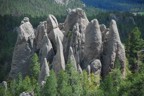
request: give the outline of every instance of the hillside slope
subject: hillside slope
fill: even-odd
[[[69,4],[67,6],[63,6],[53,1],[55,0],[23,0],[25,1],[21,0],[0,0],[0,15],[7,15],[20,16],[26,14],[33,16],[47,16],[49,14],[59,15],[60,14],[65,14],[66,12],[67,7],[69,8],[80,7],[81,5],[80,0],[73,0],[70,2],[69,0]]]

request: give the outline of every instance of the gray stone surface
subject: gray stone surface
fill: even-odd
[[[71,10],[70,8],[68,11],[68,14],[66,19],[64,23],[65,31],[67,32],[73,29],[74,26],[77,22],[79,24],[81,28],[80,29],[81,32],[85,32],[84,31],[89,22],[85,13],[84,10],[81,9],[81,8],[78,8],[74,9]]]
[[[54,50],[56,51],[57,47],[56,49],[56,43],[58,36],[62,43],[63,41],[64,35],[62,31],[60,30],[58,26],[59,26],[57,20],[53,15],[49,15],[49,17],[47,21],[48,22],[47,26],[48,24],[48,28],[46,29],[49,29],[48,36],[51,41],[53,45]]]
[[[95,19],[93,20],[89,23],[89,24],[86,29],[86,33],[85,35],[86,39],[85,40],[84,55],[85,59],[85,63],[88,63],[85,65],[89,64],[92,60],[99,58],[102,51],[102,37],[99,24],[97,20]]]
[[[36,33],[36,49],[40,49],[42,45],[42,41],[45,34],[46,32],[47,34],[47,22],[45,20],[44,22],[40,22],[40,23],[37,28]]]
[[[27,73],[29,68],[30,63],[30,59],[33,54],[33,39],[35,38],[34,31],[34,30],[27,17],[25,17],[23,21],[23,24],[20,25],[18,32],[18,36],[16,44],[14,50],[12,60],[11,69],[9,75],[10,78],[16,78],[19,73],[21,73],[23,77],[24,76],[28,74]]]
[[[41,44],[42,44],[39,52],[39,56],[41,64],[43,63],[44,58],[47,58],[48,62],[51,63],[55,54],[51,43],[47,35],[47,33],[45,33],[42,40],[41,39]]]
[[[80,38],[81,42],[79,50],[79,53],[77,53],[79,58],[79,62],[77,59],[77,58],[76,56],[76,61],[81,63],[84,57],[84,51],[85,37],[85,30],[89,22],[89,20],[88,20],[86,15],[84,11],[84,10],[81,9],[81,8],[78,8],[74,9],[70,9],[68,10],[68,14],[65,20],[64,25],[64,27],[65,33],[63,34],[67,35],[69,31],[73,31],[72,30],[78,33],[79,31],[80,35],[78,35],[82,38]],[[73,49],[74,50],[74,54],[75,54],[75,50]],[[75,25],[75,29],[74,27]],[[77,35],[76,37],[78,37]]]
[[[101,73],[101,67],[102,69],[101,61],[99,59],[95,59],[90,65],[91,69],[91,73],[94,73],[96,75],[100,75]]]
[[[82,73],[82,69],[86,69],[89,75],[90,75],[91,72],[99,76],[102,71],[102,76],[106,76],[115,66],[114,64],[116,59],[120,60],[122,75],[123,73],[123,77],[125,77],[125,71],[126,61],[125,50],[123,45],[121,42],[118,31],[116,22],[113,19],[110,24],[110,28],[107,28],[104,24],[100,25],[97,19],[95,19],[90,22],[89,22],[85,13],[81,8],[77,8],[75,9],[70,9],[68,10],[68,14],[64,23],[58,24],[58,20],[54,16],[50,14],[48,17],[47,21],[44,21],[40,23],[36,30],[34,30],[30,22],[28,17],[25,17],[21,22],[21,24],[18,30],[18,36],[16,44],[13,53],[11,69],[9,75],[10,78],[16,78],[19,73],[23,73],[22,74],[23,77],[27,75],[28,75],[30,62],[31,58],[33,55],[33,53],[39,53],[39,57],[41,65],[41,72],[39,78],[39,83],[43,86],[42,82],[44,81],[46,76],[49,76],[49,71],[48,73],[49,67],[47,61],[50,63],[50,68],[53,68],[57,75],[61,70],[65,70],[65,62],[67,63],[69,62],[73,64],[76,69],[80,73]]]
[[[47,62],[47,59],[46,58],[42,59],[44,60],[44,64],[43,62],[39,76],[38,81],[40,84],[44,81],[45,81],[48,76],[50,75],[50,71],[49,66]]]
[[[54,29],[58,28],[59,26],[58,22],[55,16],[51,14],[50,14],[47,19],[47,32],[48,34]]]
[[[114,20],[112,20],[110,24],[110,29],[107,42],[104,43],[104,47],[102,59],[102,67],[103,65],[102,70],[102,75],[105,77],[109,72],[109,71],[115,67],[114,63],[115,63],[116,58],[118,58],[119,62],[120,61],[122,73],[125,78],[125,71],[126,61],[125,50],[123,44],[121,42],[119,34],[117,27],[116,21]]]
[[[63,46],[61,41],[59,37],[57,37],[57,52],[55,56],[54,57],[52,64],[53,68],[57,75],[61,70],[65,70],[65,63],[63,51]]]

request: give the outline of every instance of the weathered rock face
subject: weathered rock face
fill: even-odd
[[[12,60],[11,70],[9,74],[9,77],[12,78],[16,78],[18,74],[18,73],[22,73],[22,76],[25,76],[27,74],[29,67],[30,59],[33,54],[33,39],[35,38],[34,31],[34,30],[27,17],[25,17],[20,26],[18,32],[18,36],[16,44],[14,50]]]
[[[71,38],[71,44],[74,54],[74,55],[76,59],[77,64],[80,64],[80,57],[81,59],[80,55],[81,43],[82,38],[81,35],[82,34],[78,31],[81,31],[79,29],[79,25],[77,22],[73,29],[72,34],[72,38],[71,36],[72,40]]]
[[[65,63],[63,51],[63,46],[61,40],[60,41],[59,37],[57,37],[57,52],[55,56],[54,57],[52,64],[53,68],[57,75],[61,70],[65,70]]]
[[[93,60],[99,58],[101,53],[102,47],[102,38],[99,24],[97,20],[95,19],[96,20],[92,20],[89,24],[86,29],[86,34],[85,35],[86,39],[85,40],[84,55],[85,59],[85,63],[88,63],[86,64],[85,65],[89,64],[89,61],[90,63],[92,59]]]
[[[69,9],[68,12],[68,14],[66,19],[64,23],[64,28],[65,26],[64,30],[67,32],[70,30],[72,30],[75,24],[78,23],[80,26],[80,32],[84,32],[85,29],[89,22],[84,11],[80,8],[76,8],[78,9],[71,9],[73,10]]]
[[[59,24],[58,26],[58,22],[56,18],[54,18],[56,17],[50,14],[47,19],[47,27],[48,35],[52,29],[58,28]]]
[[[124,77],[125,75],[125,68],[126,64],[125,63],[126,59],[125,55],[125,51],[124,47],[121,42],[118,31],[116,22],[113,20],[112,20],[110,24],[110,29],[107,41],[105,42],[104,47],[102,59],[103,64],[102,62],[102,75],[105,76],[106,76],[111,69],[114,68],[114,63],[117,57],[119,60],[121,65],[121,69]]]
[[[44,63],[42,65],[41,70],[39,75],[39,79],[38,80],[40,84],[41,84],[43,80],[44,82],[49,75],[50,75],[50,71],[46,58],[44,58]]]
[[[101,72],[101,68],[102,66],[100,60],[96,59],[90,64],[91,70],[91,72],[95,74],[95,75],[99,75],[100,77]]]
[[[54,55],[54,51],[51,43],[47,35],[47,33],[44,34],[46,35],[44,35],[42,40],[41,41],[42,44],[39,52],[39,58],[40,56],[41,65],[43,62],[44,58],[47,58],[48,62],[51,63],[53,59]]]
[[[40,26],[39,24],[36,31],[36,49],[40,49],[42,45],[42,41],[44,36],[47,32],[47,22],[45,20],[44,22],[40,22]]]
[[[65,35],[67,35],[69,31],[72,31],[72,38],[71,42],[72,40],[72,45],[71,45],[74,51],[74,52],[75,57],[77,53],[77,55],[76,59],[77,63],[81,63],[83,58],[84,52],[85,36],[85,30],[89,22],[84,11],[80,8],[75,8],[77,9],[71,9],[73,10],[69,9],[68,12],[68,14],[66,19],[64,23],[64,27]]]
[[[57,37],[58,39],[58,36],[62,43],[63,41],[64,36],[62,32],[59,28],[58,25],[59,27],[57,20],[53,15],[49,15],[48,22],[47,20],[48,26],[48,36],[50,39],[53,45],[54,50],[57,51],[56,48],[57,50],[56,46],[57,42]]]
[[[102,39],[103,43],[106,42],[106,41],[108,37],[109,32],[109,28],[105,28],[107,27],[103,24],[102,25],[101,23],[100,28],[102,35]]]
[[[68,65],[68,63],[72,63],[72,64],[76,70],[80,73],[82,73],[82,69],[86,69],[89,75],[93,73],[99,77],[102,71],[102,76],[104,77],[109,73],[112,68],[114,68],[114,63],[116,59],[119,59],[121,66],[121,70],[123,74],[124,77],[125,75],[125,63],[126,59],[125,55],[125,51],[124,47],[121,42],[118,31],[116,23],[114,20],[111,21],[110,28],[106,28],[105,24],[99,25],[99,24],[97,19],[95,19],[90,22],[88,20],[85,13],[82,9],[78,8],[77,9],[69,10],[68,16],[67,17],[64,23],[62,23],[59,25],[57,20],[53,15],[49,15],[47,21],[41,22],[39,26],[37,28],[34,35],[34,30],[32,26],[29,21],[29,18],[25,17],[21,24],[19,28],[18,35],[17,43],[16,43],[13,55],[12,63],[10,72],[9,77],[13,78],[17,78],[18,73],[22,73],[22,76],[26,76],[28,72],[30,60],[34,52],[39,53],[39,55],[41,66],[41,72],[39,78],[39,83],[43,86],[45,83],[45,78],[50,75],[49,74],[49,67],[47,63],[47,61],[51,64],[50,69],[53,68],[57,75],[61,70],[65,70],[65,61]],[[36,33],[36,37],[35,39],[35,35]]]

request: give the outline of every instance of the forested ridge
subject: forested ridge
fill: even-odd
[[[143,12],[144,9],[143,4],[144,6],[144,1],[142,0],[89,0],[91,1],[87,0],[81,0],[84,2],[88,5],[91,6],[96,6],[94,7],[106,10],[109,10],[114,11],[112,10],[119,11],[130,11],[128,12],[132,11],[133,13],[133,11],[137,12],[141,11],[139,12]]]
[[[71,3],[66,6],[62,6],[55,3],[51,0],[26,0],[24,3],[23,0],[0,0],[0,84],[0,96],[19,96],[22,92],[26,92],[32,94],[35,96],[143,96],[144,94],[144,62],[144,27],[143,29],[144,16],[137,14],[137,15],[127,12],[119,12],[115,11],[115,12],[102,11],[98,9],[92,7],[88,7],[84,8],[80,1]],[[88,74],[86,70],[83,70],[83,73],[79,74],[73,67],[71,63],[68,64],[65,71],[61,71],[58,75],[52,69],[50,72],[50,76],[46,78],[46,83],[41,87],[39,83],[37,78],[40,72],[40,66],[37,65],[41,62],[38,57],[38,54],[34,54],[31,59],[31,71],[29,75],[23,78],[20,72],[17,79],[13,80],[8,79],[8,74],[10,70],[12,60],[12,56],[17,36],[17,30],[20,24],[22,19],[26,16],[30,18],[31,23],[35,29],[39,24],[39,22],[46,20],[49,14],[53,14],[58,20],[59,23],[64,22],[67,13],[66,9],[70,8],[74,8],[76,7],[82,7],[85,11],[89,20],[96,18],[99,20],[100,24],[105,24],[108,26],[111,19],[117,20],[117,23],[121,40],[125,47],[126,53],[127,63],[126,70],[127,74],[126,78],[122,78],[122,74],[121,73],[119,63],[117,60],[115,61],[116,69],[111,70],[111,72],[104,78],[99,78],[92,74]],[[136,6],[143,2],[142,0],[137,2],[134,0],[129,0],[126,4],[130,2]],[[7,81],[7,88],[3,85],[2,81]],[[125,2],[123,1],[117,0],[116,2]]]

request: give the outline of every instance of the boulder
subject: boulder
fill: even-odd
[[[85,63],[84,67],[85,66],[91,62],[91,61],[95,59],[100,58],[100,56],[102,49],[102,38],[99,24],[97,20],[95,19],[93,20],[89,23],[89,24],[86,29],[86,32],[85,37],[86,37],[85,41],[84,54],[85,59]]]
[[[22,76],[26,76],[28,73],[28,71],[30,63],[30,59],[34,52],[33,51],[33,39],[35,38],[34,31],[34,30],[27,17],[26,16],[22,22],[24,23],[20,25],[18,32],[18,36],[16,44],[14,50],[12,60],[11,69],[9,75],[10,78],[17,78],[17,76],[20,72],[22,75]]]
[[[34,96],[34,95],[33,91],[32,93],[27,92],[23,92],[18,96]]]
[[[90,65],[91,69],[91,73],[95,73],[93,74],[98,75],[100,76],[101,72],[101,66],[102,68],[101,61],[99,59],[95,59]]]
[[[47,62],[47,59],[46,58],[42,59],[44,60],[44,64],[43,62],[39,76],[38,81],[40,84],[44,81],[45,81],[48,76],[50,75],[50,71],[49,66]]]
[[[59,37],[57,37],[57,52],[55,56],[54,57],[52,64],[54,70],[57,75],[61,70],[65,70],[65,63],[63,51],[63,46],[61,41]]]
[[[116,58],[120,61],[121,66],[121,70],[124,77],[125,77],[126,60],[125,49],[122,43],[121,42],[119,34],[117,27],[116,21],[114,20],[112,20],[110,24],[110,28],[107,42],[104,43],[102,61],[102,74],[104,78],[109,72],[109,71],[115,67],[114,65]]]

